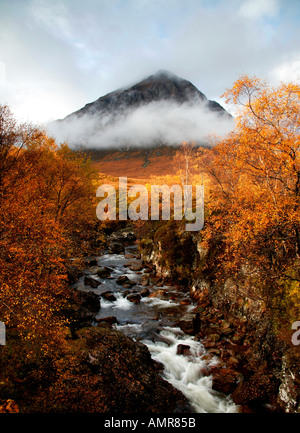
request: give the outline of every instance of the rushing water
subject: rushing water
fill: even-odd
[[[141,283],[147,270],[134,271],[129,269],[128,264],[141,263],[137,258],[126,259],[124,254],[105,254],[97,258],[98,266],[107,267],[112,270],[110,277],[103,279],[94,274],[93,278],[98,279],[101,283],[96,290],[84,285],[84,278],[80,279],[77,285],[79,290],[92,291],[100,295],[105,292],[113,292],[116,300],[110,301],[101,298],[101,307],[96,319],[112,316],[117,318],[117,325],[112,325],[128,336],[147,345],[153,359],[159,362],[164,366],[163,377],[188,398],[195,412],[237,412],[237,407],[230,398],[212,389],[212,377],[203,373],[212,365],[218,364],[217,358],[208,356],[203,345],[191,336],[187,335],[176,325],[180,317],[195,308],[193,304],[187,305],[183,300],[186,296],[174,287],[168,286],[159,287],[154,284],[148,285],[151,295],[140,299],[140,303],[135,304],[123,296],[125,288],[115,281],[120,275],[125,275],[137,284],[130,290],[140,291],[143,287]],[[177,348],[179,344],[190,346],[186,354],[177,354]],[[136,246],[126,247],[126,252],[136,253]],[[93,269],[87,269],[87,275],[93,274]]]

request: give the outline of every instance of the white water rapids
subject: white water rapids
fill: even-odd
[[[186,334],[175,324],[180,317],[193,309],[196,305],[181,305],[180,301],[186,296],[173,287],[168,286],[158,287],[152,284],[148,286],[152,294],[158,291],[164,295],[160,297],[142,297],[139,304],[131,302],[123,296],[124,287],[116,283],[116,278],[121,275],[127,275],[129,279],[137,283],[132,289],[138,291],[143,288],[140,284],[145,270],[138,272],[130,270],[126,265],[127,261],[123,254],[105,254],[97,258],[98,266],[108,266],[112,271],[110,278],[103,279],[93,275],[93,277],[102,282],[96,290],[86,286],[82,277],[77,285],[78,290],[91,291],[100,294],[106,291],[112,292],[116,298],[113,302],[101,298],[101,308],[96,318],[102,318],[115,315],[119,323],[113,326],[128,336],[145,344],[148,348],[153,359],[163,365],[164,369],[162,374],[163,378],[184,394],[188,399],[194,411],[198,413],[222,413],[237,412],[238,408],[229,397],[212,389],[212,376],[205,374],[209,367],[218,363],[217,357],[208,356],[202,343],[191,336]],[[190,347],[185,354],[177,354],[177,349],[179,344]],[[127,251],[134,252],[133,248]]]

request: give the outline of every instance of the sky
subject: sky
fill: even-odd
[[[275,85],[283,81],[300,82],[300,0],[66,0],[0,0],[0,104],[8,104],[18,120],[43,125],[55,119],[63,118],[74,111],[110,92],[137,82],[161,69],[167,70],[191,82],[210,99],[216,100],[229,110],[221,96],[241,74],[255,75]]]

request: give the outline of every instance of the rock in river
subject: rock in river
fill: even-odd
[[[181,318],[178,323],[179,327],[187,334],[190,335],[194,335],[198,333],[199,331],[200,326],[200,322],[199,313],[188,313],[181,317]]]
[[[112,242],[109,246],[109,252],[115,254],[119,254],[124,252],[125,250],[125,248],[123,244],[118,242]]]
[[[136,303],[134,304],[140,303],[141,295],[138,293],[132,293],[127,296],[127,300],[129,300],[131,302]]]
[[[106,278],[110,276],[112,271],[112,270],[107,267],[102,267],[97,270],[97,275],[101,278]]]
[[[116,297],[114,295],[111,291],[105,291],[107,292],[103,292],[101,295],[105,300],[113,302],[116,301]]]
[[[92,288],[97,288],[101,283],[101,282],[92,277],[86,276],[84,278],[84,284],[91,287]]]
[[[88,412],[92,411],[118,413],[172,413],[192,413],[193,411],[185,397],[161,377],[158,371],[158,364],[152,360],[149,351],[146,346],[127,337],[119,331],[102,327],[92,327],[81,330],[78,334],[79,338],[73,346],[83,361],[80,373],[76,379],[82,384],[82,393],[79,400],[77,392],[71,393],[69,398],[65,400],[63,410],[70,411],[75,407],[82,412]]]

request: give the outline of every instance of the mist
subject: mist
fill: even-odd
[[[234,119],[228,115],[209,110],[206,104],[194,104],[186,103],[180,104],[173,102],[161,101],[147,104],[131,110],[127,110],[125,114],[110,115],[102,115],[98,113],[91,115],[72,116],[61,121],[54,122],[47,127],[48,131],[59,143],[66,142],[72,147],[84,147],[101,149],[118,148],[125,146],[136,147],[148,146],[158,142],[168,145],[177,145],[184,141],[202,143],[207,142],[208,136],[213,135],[223,137],[234,127]]]

